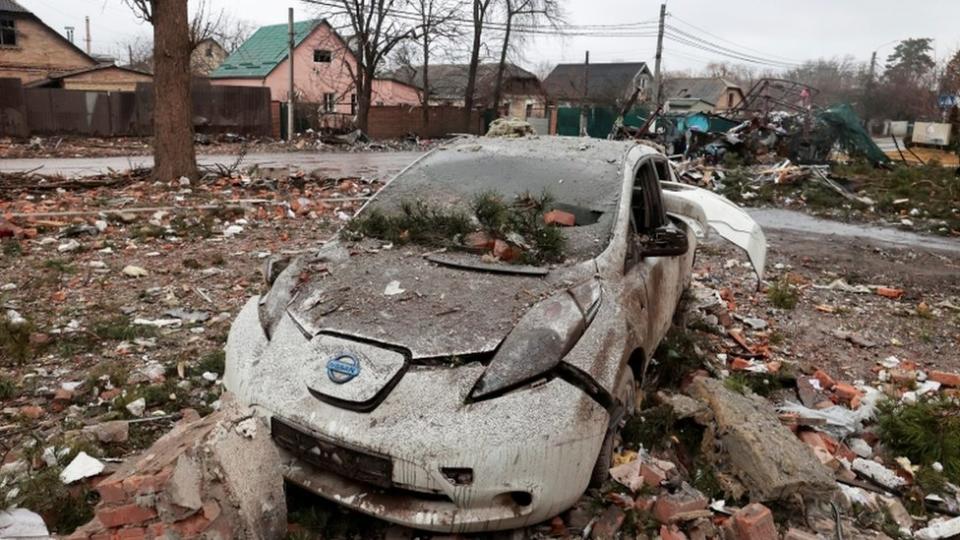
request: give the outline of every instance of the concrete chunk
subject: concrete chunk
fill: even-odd
[[[706,454],[723,469],[727,470],[741,482],[754,500],[767,501],[784,499],[796,493],[811,497],[828,497],[836,488],[836,483],[829,471],[823,466],[807,445],[798,440],[779,420],[776,412],[766,400],[757,396],[745,396],[727,389],[720,380],[701,377],[694,380],[686,391],[693,397],[705,403],[713,412],[714,421],[707,425],[708,435],[704,441],[714,440],[720,444],[705,449]]]

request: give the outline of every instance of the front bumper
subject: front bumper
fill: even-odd
[[[381,471],[377,461],[362,456],[385,456],[389,461],[389,481],[379,482],[376,475],[364,477],[323,463],[342,458],[320,450],[313,460],[298,457],[310,444],[298,448],[281,440],[285,477],[290,481],[345,506],[405,526],[441,532],[471,532],[513,528],[541,522],[571,507],[586,489],[609,419],[606,411],[577,388],[557,378],[486,401],[468,404],[464,400],[484,368],[476,363],[453,368],[410,367],[383,402],[372,411],[364,413],[339,408],[312,397],[303,381],[315,375],[304,371],[302,351],[308,342],[287,316],[279,323],[271,341],[265,340],[257,318],[256,299],[252,299],[238,317],[228,338],[225,384],[241,401],[253,405],[263,416],[296,428],[308,442],[310,437],[357,452],[364,466]],[[469,471],[469,481],[451,471]]]

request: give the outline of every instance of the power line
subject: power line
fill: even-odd
[[[743,62],[748,63],[784,69],[792,69],[798,67],[796,64],[788,64],[761,59],[743,55],[739,53],[717,48],[708,43],[700,42],[693,40],[669,32],[665,35],[673,42],[729,58]]]
[[[684,24],[692,29],[722,42],[724,42],[737,48],[775,58],[790,63],[800,64],[801,62],[796,59],[777,55],[742,45],[724,38],[692,24],[672,14],[667,14],[670,18]]]
[[[791,62],[786,62],[759,56],[732,49],[712,42],[686,32],[668,24],[667,28],[678,37],[687,41],[691,41],[712,49],[716,53],[735,57],[749,62],[785,67],[798,67],[802,64]]]

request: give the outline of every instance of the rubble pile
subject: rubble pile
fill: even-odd
[[[166,432],[188,406],[204,415],[220,407],[224,355],[222,349],[231,320],[240,307],[263,287],[262,266],[272,256],[315,249],[361,207],[381,184],[373,178],[325,178],[296,172],[263,170],[253,176],[209,177],[199,181],[154,182],[134,174],[83,180],[6,174],[0,178],[0,471],[0,500],[39,513],[52,533],[67,533],[90,519],[93,511],[89,471],[105,467],[95,475],[111,473],[116,461],[141,451]]]
[[[195,147],[198,154],[237,155],[241,153],[278,153],[302,151],[318,152],[356,152],[428,150],[440,141],[411,137],[406,139],[375,141],[355,136],[334,136],[309,129],[302,133],[298,133],[293,143],[268,137],[248,136],[232,133],[225,133],[210,135],[199,133],[194,136]],[[149,155],[152,151],[150,137],[124,137],[102,138],[57,135],[47,137],[35,136],[25,140],[0,136],[0,159],[106,157],[120,157]]]
[[[109,537],[130,538],[206,537],[231,538],[281,538],[286,531],[287,519],[282,477],[275,473],[281,466],[279,455],[266,427],[254,416],[253,411],[239,406],[226,396],[222,409],[201,419],[193,410],[185,413],[183,419],[138,458],[127,461],[111,475],[98,481],[95,486],[101,500],[96,507],[94,518],[66,538],[74,540]]]
[[[691,343],[674,336],[658,352],[650,376],[661,389],[650,389],[638,414],[623,430],[624,446],[610,472],[610,482],[551,528],[594,538],[639,537],[670,539],[767,539],[897,538],[949,539],[960,530],[960,459],[960,366],[924,352],[923,341],[903,343],[912,325],[926,327],[930,322],[956,320],[958,301],[945,290],[923,295],[887,284],[853,285],[839,276],[823,283],[803,275],[817,266],[798,270],[780,262],[774,266],[775,274],[759,293],[749,267],[734,259],[724,259],[709,243],[688,296],[683,317]],[[787,325],[831,318],[821,334],[830,355],[824,359],[798,339],[786,340]],[[885,319],[896,321],[892,331],[868,329]],[[933,343],[948,343],[955,338],[948,323],[941,328],[948,336]],[[853,327],[839,321],[865,317],[863,326]],[[603,509],[580,514],[599,502]],[[681,374],[667,375],[681,363]],[[894,356],[883,349],[900,349]]]

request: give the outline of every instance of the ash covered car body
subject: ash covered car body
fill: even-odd
[[[635,386],[670,322],[689,278],[698,236],[711,227],[747,250],[759,274],[765,258],[765,240],[757,225],[733,204],[709,192],[675,184],[666,158],[650,147],[624,142],[545,137],[520,139],[466,139],[432,151],[402,171],[354,219],[409,211],[410,201],[428,202],[432,208],[460,208],[466,216],[479,195],[494,193],[507,203],[548,192],[535,216],[557,209],[575,216],[576,225],[562,228],[563,254],[554,262],[507,262],[463,248],[463,237],[451,238],[449,248],[348,237],[343,232],[316,253],[294,259],[280,271],[268,270],[269,292],[248,302],[232,326],[227,345],[226,387],[264,416],[285,459],[285,479],[356,510],[418,529],[462,532],[511,528],[540,522],[568,509],[609,466],[620,422],[633,410]],[[538,249],[508,232],[503,241],[521,251]],[[480,228],[478,216],[470,216],[469,227]]]

